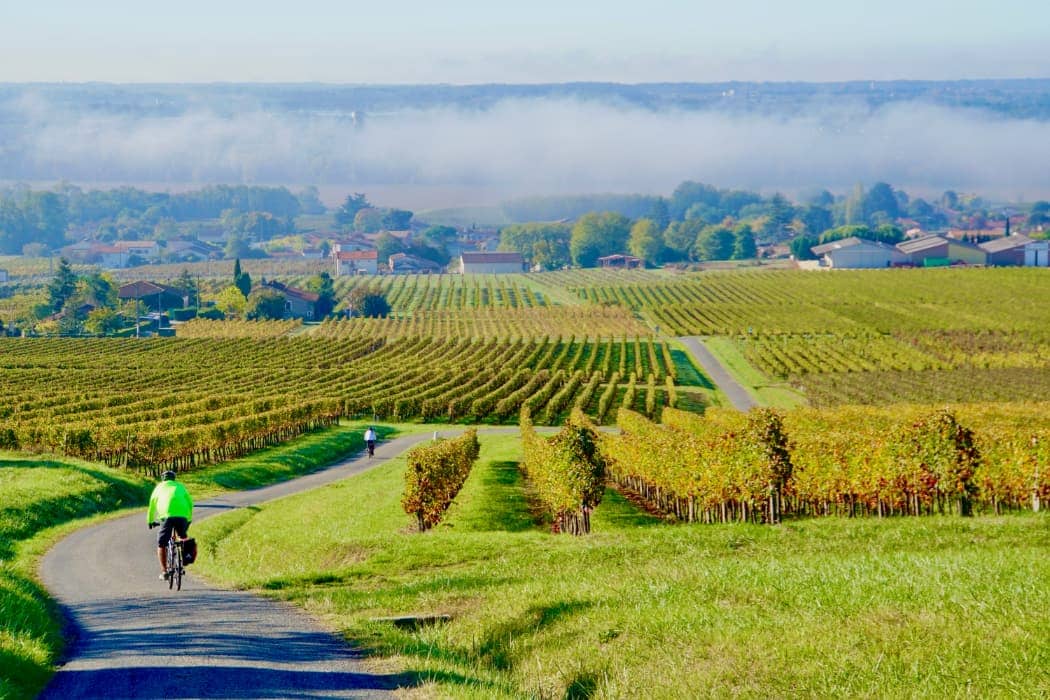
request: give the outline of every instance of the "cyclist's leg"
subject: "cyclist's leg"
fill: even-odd
[[[168,569],[167,564],[167,545],[172,535],[173,523],[168,519],[163,519],[160,524],[160,529],[157,542],[158,546],[158,556],[162,575],[166,574]]]

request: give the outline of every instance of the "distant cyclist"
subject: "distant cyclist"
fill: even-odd
[[[147,520],[150,529],[159,525],[161,529],[158,538],[158,557],[161,569],[160,579],[166,579],[168,575],[166,563],[166,548],[173,533],[184,540],[187,536],[188,528],[192,519],[193,501],[184,485],[176,479],[176,474],[172,471],[166,471],[152,493],[150,499]]]
[[[366,444],[368,455],[370,458],[374,456],[374,452],[376,441],[376,433],[373,428],[374,427],[369,426],[364,435],[364,440]]]

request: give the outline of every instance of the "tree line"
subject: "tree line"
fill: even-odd
[[[858,184],[850,193],[837,196],[824,189],[793,202],[779,192],[767,197],[755,192],[719,188],[703,183],[688,181],[681,183],[669,197],[614,195],[522,199],[504,207],[504,211],[518,216],[533,214],[537,221],[507,225],[500,231],[500,249],[520,252],[535,268],[555,269],[570,265],[593,267],[600,256],[627,252],[653,265],[672,262],[755,258],[759,246],[788,243],[797,258],[811,258],[810,246],[853,235],[894,244],[906,235],[899,222],[908,221],[927,231],[952,225],[977,231],[1003,221],[1011,212],[995,207],[976,195],[961,195],[949,189],[934,201],[912,196],[882,181],[867,188]],[[1036,229],[1050,224],[1050,202],[1038,201],[1027,207],[1026,226]],[[606,207],[580,214],[580,210],[593,205]]]

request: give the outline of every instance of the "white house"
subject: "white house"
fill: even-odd
[[[336,265],[336,276],[363,274],[378,274],[378,250],[363,250],[341,251],[334,253]]]
[[[829,268],[862,269],[884,268],[908,262],[908,257],[892,246],[881,242],[852,237],[851,237],[812,247],[811,251],[821,258],[821,264]]]
[[[1050,240],[1034,240],[1024,246],[1024,265],[1030,267],[1050,267]]]
[[[464,274],[488,274],[521,273],[524,269],[524,259],[520,253],[500,252],[463,252],[460,257],[459,273]]]

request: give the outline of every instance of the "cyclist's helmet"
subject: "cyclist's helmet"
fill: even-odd
[[[176,472],[169,470],[164,472],[161,479],[165,481],[170,480],[176,480]]]

